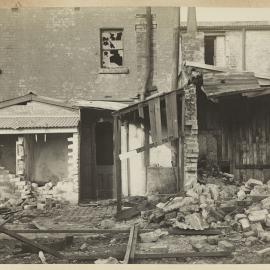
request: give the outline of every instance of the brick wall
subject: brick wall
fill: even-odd
[[[63,201],[68,201],[68,202],[73,204],[77,204],[79,199],[79,134],[77,133],[73,133],[72,137],[68,137],[68,144],[69,142],[68,148],[69,152],[68,153],[68,177],[58,182],[56,186],[52,189],[52,197],[55,199]]]
[[[267,75],[270,71],[270,59],[267,57],[270,53],[270,49],[268,45],[270,42],[270,31],[258,31],[260,30],[254,31],[246,30],[246,70],[258,73]],[[217,37],[216,42],[216,65],[221,66],[225,65],[230,68],[240,70],[242,70],[242,31],[227,31],[224,37]],[[225,42],[223,40],[225,36]],[[264,61],[260,60],[264,59]]]
[[[247,31],[246,34],[246,69],[250,71],[254,71],[258,73],[267,74],[268,74],[269,77],[270,69],[270,59],[269,54],[270,56],[270,31]]]
[[[185,176],[184,189],[186,190],[192,186],[197,180],[197,165],[199,154],[198,135],[197,112],[197,107],[196,88],[194,85],[190,85],[185,88],[185,129],[184,148],[184,152],[185,156],[184,160]]]
[[[136,15],[145,13],[145,8],[85,8],[80,9],[68,8],[22,8],[15,12],[8,9],[0,9],[0,68],[2,72],[0,79],[1,99],[11,98],[32,91],[42,95],[63,98],[77,97],[82,98],[102,98],[106,97],[121,98],[134,97],[137,93],[137,78],[136,33],[135,29]],[[173,8],[152,8],[152,13],[155,17],[157,27],[153,44],[157,43],[154,58],[154,83],[160,91],[167,91],[170,87],[170,68],[172,61],[172,50]],[[100,74],[100,28],[124,28],[123,38],[124,46],[124,66],[129,69],[129,74]]]
[[[184,61],[192,61],[202,63],[204,63],[204,33],[200,32],[199,34],[199,32],[195,34],[191,33],[186,33],[181,35],[182,60]]]

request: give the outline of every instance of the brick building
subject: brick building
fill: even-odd
[[[178,26],[178,8],[151,8],[150,18],[145,8],[17,8],[0,10],[0,83],[2,108],[0,115],[4,120],[6,110],[15,111],[24,104],[30,118],[41,116],[39,109],[44,108],[42,117],[49,117],[50,113],[65,116],[72,109],[79,119],[73,126],[69,126],[74,132],[67,131],[57,135],[48,134],[44,130],[44,126],[29,126],[31,133],[24,134],[19,129],[26,129],[21,122],[16,121],[16,128],[8,126],[12,131],[12,137],[6,138],[7,125],[0,128],[0,141],[2,153],[13,153],[6,158],[2,155],[1,160],[2,171],[8,169],[15,179],[19,173],[17,164],[20,156],[16,151],[30,135],[39,153],[45,157],[40,164],[36,159],[30,175],[24,174],[26,180],[39,185],[41,189],[56,179],[61,187],[57,190],[57,184],[50,188],[48,197],[57,196],[74,203],[84,200],[116,197],[116,183],[113,179],[113,122],[112,113],[137,101],[145,95],[145,87],[149,94],[165,93],[183,87],[185,92],[185,133],[183,137],[184,153],[182,166],[185,190],[197,179],[197,160],[199,154],[217,156],[217,141],[211,132],[204,127],[200,128],[198,137],[196,84],[185,85],[185,80],[178,81],[178,87],[172,87],[173,71],[176,59],[174,38],[175,30]],[[180,70],[183,62],[189,62],[189,66],[197,67],[201,64],[213,68],[215,66],[237,70],[255,71],[255,75],[262,87],[269,84],[270,60],[260,61],[269,51],[267,41],[270,37],[270,24],[265,22],[221,23],[198,23],[198,29],[191,13],[188,28],[184,24],[180,26],[181,39],[177,49],[180,50],[178,65]],[[176,183],[174,169],[175,146],[169,141],[150,150],[147,167],[144,163],[144,153],[138,153],[127,161],[122,161],[122,190],[124,195],[144,195],[153,192],[168,193],[166,185],[159,190],[149,189],[155,186],[157,177],[160,183],[166,181],[170,187],[169,192],[174,192]],[[141,146],[146,142],[141,124],[122,125],[121,146],[126,153]],[[56,128],[63,131],[67,127],[57,120],[58,126],[54,127],[43,123],[46,128]],[[47,165],[51,169],[41,173],[38,167]],[[54,157],[46,156],[47,148],[53,149]],[[203,109],[198,111],[198,115],[206,115]],[[44,172],[53,172],[44,178]],[[66,196],[67,192],[71,192],[73,196]],[[149,141],[153,139],[150,131]],[[59,102],[68,106],[59,106]],[[48,163],[48,159],[56,161]],[[22,101],[22,96],[28,100]],[[38,143],[43,145],[37,148]],[[60,155],[61,159],[54,158]],[[8,100],[13,100],[9,105]]]

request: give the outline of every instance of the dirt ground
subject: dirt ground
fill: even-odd
[[[113,219],[116,211],[116,206],[111,204],[96,206],[65,206],[60,209],[53,209],[45,211],[31,210],[26,210],[15,215],[14,220],[9,223],[5,224],[5,228],[12,229],[120,229],[128,229],[133,223],[139,223],[141,228],[154,228],[153,224],[148,225],[138,217],[129,221],[117,222]],[[124,256],[128,241],[129,233],[103,233],[73,234],[73,241],[67,243],[66,238],[67,234],[34,234],[32,233],[23,235],[45,245],[52,247],[68,257],[76,255],[83,255],[87,256],[97,254],[104,254],[105,257],[109,257],[115,254],[121,254]],[[153,264],[158,264],[162,263],[171,264],[199,264],[203,263],[210,264],[253,264],[270,263],[270,257],[261,258],[257,255],[256,251],[269,247],[270,245],[258,240],[250,246],[246,244],[246,239],[242,233],[230,229],[219,236],[219,240],[227,239],[235,246],[235,250],[230,258],[194,258],[172,259],[151,259],[137,260],[136,263]],[[136,253],[147,253],[166,252],[170,253],[183,252],[196,252],[190,243],[203,241],[207,240],[207,236],[196,236],[169,235],[160,237],[155,243],[142,243],[139,237],[136,248]],[[38,255],[38,250],[34,250],[17,240],[1,234],[0,237],[0,264],[38,264],[42,263]],[[51,264],[64,263],[93,263],[93,261],[62,260],[55,257],[44,252],[46,262]],[[216,251],[216,246],[210,245],[204,246],[204,251]]]

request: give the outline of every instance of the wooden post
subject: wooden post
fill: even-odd
[[[246,70],[246,30],[244,27],[242,30],[242,70]]]
[[[121,152],[121,122],[119,118],[119,115],[114,115],[114,128],[113,133],[114,153],[114,172],[113,174],[114,182],[116,185],[117,206],[117,212],[121,211],[122,190],[121,168],[121,162],[119,156]]]
[[[176,9],[175,22],[175,26],[173,32],[173,45],[172,64],[172,73],[171,90],[176,90],[178,87],[178,83],[179,65],[179,48],[180,30],[180,8],[178,7],[174,9]]]
[[[181,107],[182,111],[181,112],[181,130],[179,140],[179,145],[178,151],[179,151],[178,155],[179,159],[179,164],[178,168],[179,168],[178,172],[179,184],[179,191],[184,191],[185,173],[185,151],[184,147],[185,131],[185,94],[181,95]]]

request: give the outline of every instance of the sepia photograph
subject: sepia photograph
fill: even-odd
[[[0,1],[0,263],[3,267],[8,264],[103,264],[177,264],[181,265],[208,264],[270,264],[270,7],[240,6],[202,6],[174,1],[174,5],[155,3],[116,5],[89,5],[89,1],[35,1]]]

